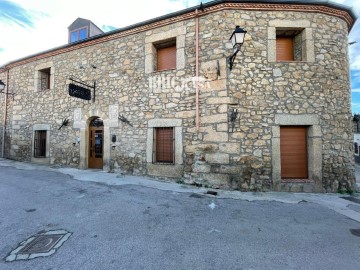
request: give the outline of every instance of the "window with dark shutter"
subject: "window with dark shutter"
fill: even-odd
[[[277,37],[276,40],[276,51],[277,61],[294,61],[294,53],[293,38],[283,37]]]
[[[155,132],[154,136],[155,142],[155,147],[154,151],[155,156],[154,161],[158,163],[162,163],[173,164],[174,162],[174,128],[172,127],[158,127],[160,128],[155,128]]]
[[[157,70],[160,71],[165,70],[176,69],[176,45],[172,45],[172,46],[162,48],[158,48],[157,51]]]
[[[46,156],[46,136],[47,131],[45,130],[36,130],[34,136],[34,157],[37,158],[45,158]]]

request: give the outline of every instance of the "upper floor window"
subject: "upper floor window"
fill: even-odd
[[[176,39],[172,39],[165,42],[154,44],[157,51],[157,70],[159,71],[163,70],[176,69]]]
[[[86,28],[80,28],[82,29],[78,29],[70,32],[70,43],[82,40],[87,38],[88,36],[88,29]]]
[[[52,89],[54,88],[54,70],[53,63],[51,62],[46,62],[48,63],[43,63],[38,65],[35,67],[34,88],[35,91],[40,91]]]
[[[179,27],[177,28],[173,28],[169,30],[150,34],[150,32],[146,32],[145,45],[145,73],[149,74],[150,73],[158,71],[171,70],[179,70],[185,68],[186,57],[185,56],[185,41],[186,27]]]
[[[309,20],[279,20],[277,19],[269,21],[268,34],[268,52],[267,54],[269,62],[291,62],[295,61],[300,62],[315,62],[315,48],[313,36],[313,29]]]
[[[277,29],[276,32],[276,61],[304,61],[302,52],[303,48],[302,40],[302,30],[298,30],[292,29],[281,30]]]
[[[39,70],[39,71],[40,79],[39,77],[40,90],[45,90],[50,89],[51,70],[51,69],[52,68],[45,68],[47,69]]]

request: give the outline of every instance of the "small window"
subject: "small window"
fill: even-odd
[[[174,164],[174,128],[172,127],[159,127],[154,129],[154,156],[153,161],[157,163]]]
[[[88,37],[88,33],[87,28],[83,28],[70,32],[70,43],[82,40],[87,38]]]
[[[154,44],[154,45],[157,51],[157,70],[160,71],[167,70],[176,69],[176,39],[171,39],[171,40],[160,42],[162,43]]]
[[[50,89],[50,84],[51,72],[51,68],[47,68],[45,69],[39,70],[40,79],[39,77],[40,90],[46,90]]]
[[[353,131],[354,133],[358,133],[359,131],[359,121],[357,120],[353,120]]]
[[[47,131],[45,130],[37,130],[35,131],[34,142],[34,157],[37,158],[46,158],[46,143]]]
[[[354,143],[354,146],[355,154],[358,154],[359,152],[359,150],[358,143]]]
[[[302,30],[296,29],[290,29],[282,30],[276,29],[276,57],[277,61],[304,61],[303,56],[303,51],[302,53],[303,48],[302,41]]]

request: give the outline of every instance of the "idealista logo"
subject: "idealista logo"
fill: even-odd
[[[204,77],[197,77],[179,78],[175,76],[171,76],[157,75],[155,76],[150,76],[149,79],[149,89],[160,92],[161,91],[167,89],[172,89],[176,91],[177,92],[186,91],[195,92],[196,84],[198,84],[198,88],[201,89],[210,89],[210,82]]]

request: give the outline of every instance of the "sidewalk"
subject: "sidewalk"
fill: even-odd
[[[22,170],[39,170],[56,172],[72,176],[74,180],[102,183],[108,185],[137,185],[160,190],[182,193],[195,193],[210,196],[214,195],[207,195],[206,192],[213,189],[204,188],[200,188],[193,186],[180,184],[172,182],[156,180],[148,177],[138,176],[120,176],[116,174],[97,170],[81,170],[73,168],[58,168],[54,166],[41,165],[15,161],[0,158],[0,174],[1,172],[1,167],[11,167]],[[248,192],[217,190],[212,190],[217,192],[216,198],[225,199],[232,199],[252,201],[273,201],[285,203],[295,203],[308,202],[318,204],[350,218],[356,221],[360,222],[360,204],[346,200],[340,197],[352,197],[348,195],[328,193],[291,193],[269,192]],[[358,165],[358,172],[360,176],[360,166]],[[356,177],[358,186],[360,178]]]

